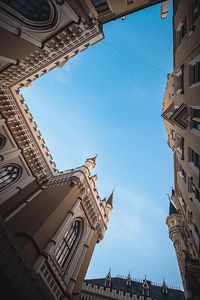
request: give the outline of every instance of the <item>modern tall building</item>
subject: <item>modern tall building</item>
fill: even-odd
[[[140,280],[132,279],[130,273],[129,273],[127,277],[120,277],[122,276],[112,277],[110,271],[109,271],[105,278],[91,279],[85,280],[82,288],[81,293],[80,299],[85,300],[117,299],[126,300],[173,300],[185,300],[183,291],[173,288],[168,287],[167,283],[163,280],[162,284],[155,284],[145,278],[144,280]]]
[[[29,86],[33,81],[56,67],[61,67],[70,59],[81,51],[101,40],[103,36],[102,27],[104,23],[163,1],[153,0],[132,1],[124,0],[31,0],[27,1],[17,0],[0,0],[0,34],[1,38],[0,59],[0,273],[1,295],[2,300],[19,299],[77,299],[95,246],[104,236],[112,209],[113,194],[107,199],[102,200],[97,191],[95,183],[97,176],[90,173],[96,162],[96,157],[88,158],[81,167],[62,172],[58,171],[24,98],[20,94],[20,88]],[[162,5],[161,10],[162,18],[166,15],[168,4],[166,0]]]
[[[170,204],[170,212],[167,218],[167,224],[169,228],[169,235],[174,244],[185,291],[187,299],[200,299],[200,101],[199,97],[200,93],[200,1],[186,0],[174,1],[173,31],[174,37],[174,66],[173,73],[168,76],[167,84],[163,104],[163,113],[168,139],[168,144],[173,151],[174,159],[174,190],[173,188]]]

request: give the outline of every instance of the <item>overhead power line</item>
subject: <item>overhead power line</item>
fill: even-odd
[[[103,44],[104,44],[109,47],[117,51],[122,53],[131,58],[141,62],[142,63],[166,75],[169,73],[164,70],[158,67],[157,66],[147,62],[147,61],[144,60],[140,58],[135,56],[128,52],[124,50],[110,44],[104,41],[103,40]]]

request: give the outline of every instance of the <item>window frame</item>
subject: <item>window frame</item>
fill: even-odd
[[[1,182],[0,183],[0,191],[2,191],[6,189],[12,185],[14,185],[20,178],[22,174],[22,167],[20,165],[12,163],[7,163],[9,164],[2,165],[0,168],[0,181],[5,177],[10,176],[5,180]],[[9,168],[12,168],[18,171],[12,174],[9,174],[1,176],[4,172],[8,172],[12,170],[5,170]],[[6,183],[8,184],[4,184],[4,182],[8,181],[8,180],[10,181]],[[17,176],[13,177],[11,177],[15,174]],[[7,168],[4,170],[2,169]],[[2,184],[2,188],[1,186]]]
[[[82,218],[77,218],[73,220],[72,221],[69,226],[67,231],[60,242],[59,242],[58,246],[55,250],[54,255],[57,262],[61,269],[65,272],[68,268],[70,264],[71,259],[75,252],[80,242],[83,232],[83,228],[84,224]],[[75,228],[76,231],[76,224],[78,224],[78,226],[76,234],[74,236],[74,240],[73,237],[73,232],[75,231],[70,231]],[[73,224],[75,224],[74,228]]]
[[[190,127],[191,131],[199,136],[200,136],[200,106],[191,106],[190,109]],[[195,116],[196,111],[199,111],[199,116]],[[196,128],[196,125],[194,124],[198,123],[199,128]]]

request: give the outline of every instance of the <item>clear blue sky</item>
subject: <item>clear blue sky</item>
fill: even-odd
[[[108,230],[103,241],[97,245],[87,274],[88,278],[104,277],[111,266],[113,276],[120,274],[126,276],[130,270],[132,277],[143,279],[145,275],[154,282],[162,282],[163,276],[169,285],[181,286],[178,268],[172,243],[168,237],[168,232],[165,220],[168,213],[168,204],[166,193],[170,193],[173,182],[173,171],[172,154],[167,145],[167,139],[161,114],[162,100],[166,82],[166,76],[172,69],[172,46],[171,15],[165,20],[160,20],[160,9],[159,5],[128,16],[125,21],[117,20],[104,26],[105,39],[76,56],[61,69],[56,69],[33,83],[32,87],[24,88],[22,92],[26,100],[50,151],[59,169],[63,170],[81,165],[88,156],[98,153],[97,165],[94,171],[98,176],[98,189],[102,198],[109,195],[115,186],[114,207]]]

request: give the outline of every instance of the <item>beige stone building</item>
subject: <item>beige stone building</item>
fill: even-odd
[[[170,207],[170,214],[167,219],[167,224],[169,228],[169,234],[174,244],[187,299],[200,299],[200,176],[200,101],[199,97],[200,91],[200,1],[192,1],[181,0],[174,2],[173,30],[174,36],[174,68],[173,73],[168,76],[167,84],[163,104],[163,113],[168,139],[168,144],[172,150],[174,155],[174,188],[172,192]]]
[[[98,177],[90,172],[95,167],[96,157],[88,158],[83,165],[74,169],[62,171],[58,170],[29,109],[20,93],[20,88],[29,86],[33,81],[56,67],[61,67],[70,59],[81,51],[101,40],[103,36],[102,25],[107,22],[163,1],[143,0],[139,1],[117,0],[30,0],[26,2],[19,0],[0,0],[0,34],[1,38],[0,57],[0,264],[1,296],[2,300],[11,299],[78,299],[82,283],[90,261],[95,245],[103,239],[112,209],[113,194],[107,199],[102,200],[98,193],[95,183]],[[161,7],[161,16],[165,17],[169,3],[165,1]]]

